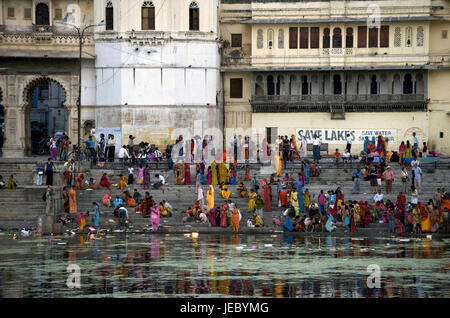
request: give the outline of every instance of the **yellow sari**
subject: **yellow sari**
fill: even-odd
[[[282,175],[282,156],[281,154],[276,157],[278,157],[276,161],[278,166],[277,167],[277,177],[281,177]]]
[[[224,162],[221,162],[219,165],[219,184],[226,183],[227,175],[227,170],[226,166]]]
[[[117,189],[120,190],[124,190],[122,189],[126,188],[127,184],[127,178],[124,176],[122,176],[119,181],[117,185]]]
[[[210,188],[207,193],[206,199],[207,203],[207,207],[208,211],[214,208],[214,188],[211,184],[210,187]]]
[[[255,201],[257,197],[257,194],[254,192],[250,192],[248,195],[249,200],[248,205],[248,211],[254,211],[255,209],[255,203],[256,205]]]

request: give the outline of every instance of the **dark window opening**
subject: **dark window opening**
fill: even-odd
[[[274,80],[272,75],[269,75],[267,78],[267,94],[270,95],[275,95],[275,91]]]
[[[39,3],[36,7],[36,25],[49,25],[49,10],[47,5],[43,3]]]
[[[333,48],[342,48],[342,42],[341,29],[339,28],[334,28],[333,31]]]
[[[114,7],[110,6],[106,8],[105,17],[106,24],[105,27],[106,30],[113,30],[114,28],[113,10],[113,8]]]
[[[242,98],[243,96],[243,79],[241,78],[236,78],[234,79],[230,79],[230,98]]]
[[[374,95],[378,94],[378,84],[376,80],[376,76],[374,75],[371,77],[370,92],[373,96]]]
[[[353,48],[353,28],[347,28],[346,33],[346,48]]]
[[[338,95],[342,94],[342,86],[341,79],[339,75],[334,75],[333,80],[333,91],[335,95]]]
[[[242,47],[242,34],[231,34],[231,47],[238,47],[238,48]]]
[[[330,48],[330,30],[329,28],[325,28],[324,30],[323,39],[323,48]]]
[[[410,73],[406,74],[404,79],[403,86],[403,94],[412,94],[413,92],[413,88],[412,77]]]
[[[302,95],[308,95],[308,90],[309,86],[308,88],[307,76],[302,76]]]
[[[192,3],[191,6],[189,9],[189,30],[194,31],[198,31],[199,29],[199,8],[197,7],[192,7],[193,5]]]

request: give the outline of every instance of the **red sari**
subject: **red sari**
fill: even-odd
[[[283,207],[287,206],[287,194],[286,190],[281,190],[279,194],[281,205]]]
[[[103,175],[101,179],[100,184],[101,185],[105,187],[109,190],[111,185],[111,184],[108,179],[106,175],[107,174]]]
[[[191,184],[191,180],[190,167],[188,163],[185,163],[185,183],[186,185],[190,185]]]

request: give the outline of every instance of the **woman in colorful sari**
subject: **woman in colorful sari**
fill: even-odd
[[[280,152],[280,154],[275,156],[275,160],[277,167],[277,177],[281,177],[282,175],[282,155]]]
[[[211,184],[208,191],[206,199],[207,203],[207,209],[210,210],[214,208],[214,188]]]
[[[409,140],[406,141],[405,152],[405,158],[410,158],[414,157],[412,155],[412,150],[411,145],[409,141]]]
[[[77,203],[76,192],[74,187],[71,187],[70,191],[69,192],[69,208],[70,214],[77,214]]]
[[[93,203],[94,207],[93,216],[94,223],[94,227],[98,228],[99,227],[100,213],[98,205],[96,202]]]
[[[431,224],[429,212],[425,206],[420,203],[419,204],[420,213],[421,219],[421,229],[422,233],[427,233],[431,231]]]
[[[75,180],[77,188],[78,189],[82,189],[83,187],[83,182],[85,178],[85,175],[82,173],[78,173],[76,176]]]
[[[266,183],[264,186],[264,211],[267,212],[271,212],[271,197],[272,191],[270,186]]]
[[[399,164],[402,164],[403,160],[403,158],[404,158],[407,156],[405,155],[406,151],[406,147],[404,141],[402,141],[400,146],[399,147]]]
[[[241,182],[237,189],[238,192],[241,197],[243,198],[245,197],[247,193],[247,189],[245,185]]]
[[[231,178],[231,176],[230,169],[227,169],[226,171],[226,175],[225,184],[230,184]]]
[[[143,217],[149,217],[151,214],[151,210],[154,206],[155,204],[153,199],[151,195],[147,192],[144,198],[144,208],[142,214]]]
[[[345,226],[345,232],[350,231],[350,210],[348,205],[346,205],[344,210],[343,211],[342,215],[343,219],[342,222]]]
[[[379,156],[384,156],[385,154],[385,147],[384,138],[380,135],[379,137],[378,135],[377,146],[376,151],[381,155]]]
[[[239,223],[240,219],[239,212],[237,207],[234,207],[232,211],[231,222],[233,229],[234,232],[238,232],[239,230]]]
[[[67,191],[67,187],[64,187],[62,192],[63,204],[64,212],[66,213],[70,213],[70,206],[69,199],[69,195]]]
[[[227,227],[228,225],[228,206],[227,204],[223,204],[221,207],[220,218],[220,227]]]
[[[245,179],[243,180],[248,181],[252,180],[251,179],[250,172],[250,167],[247,165],[245,168]]]
[[[226,166],[224,162],[221,162],[219,165],[219,184],[225,184],[226,182],[227,170]]]
[[[152,231],[155,232],[158,230],[160,221],[160,212],[158,207],[156,206],[151,208],[151,218],[150,216],[152,227]]]
[[[439,229],[440,219],[440,215],[439,211],[432,206],[430,211],[432,211],[431,216],[431,232],[436,233]]]
[[[211,183],[212,185],[216,185],[218,184],[217,169],[217,164],[215,160],[211,163],[211,170],[212,178]]]
[[[100,185],[108,189],[109,190],[110,190],[111,184],[109,181],[107,176],[106,173],[104,173],[101,178]]]
[[[121,174],[120,173],[120,177],[119,180],[117,184],[117,189],[123,191],[127,186],[127,178]]]
[[[364,146],[363,150],[366,154],[368,153],[369,137],[367,136],[365,136],[364,141]]]
[[[150,187],[150,181],[151,183],[150,176],[150,171],[148,166],[147,164],[143,172],[143,189],[149,189]]]
[[[204,185],[205,183],[205,165],[203,161],[200,164],[200,183]]]
[[[215,208],[213,208],[209,210],[209,216],[210,216],[209,218],[211,226],[211,227],[215,227],[217,226],[216,224],[216,220],[217,216],[216,213],[217,213]]]
[[[209,185],[211,185],[212,181],[212,173],[211,166],[208,167],[207,176],[207,180],[206,184]]]
[[[142,184],[143,184],[144,169],[142,165],[140,165],[137,178],[136,183],[137,185]]]
[[[254,192],[254,189],[251,189],[248,195],[249,200],[248,203],[248,210],[249,212],[253,212],[255,209],[255,203],[257,196],[256,192]]]
[[[233,167],[230,174],[230,184],[232,185],[236,185],[238,181],[238,174],[236,166],[233,166]]]
[[[304,168],[305,174],[305,184],[309,184],[310,182],[310,171],[311,173],[310,166],[307,164],[305,164],[305,170]]]
[[[184,166],[184,184],[186,185],[190,185],[191,183],[191,178],[190,165],[187,163],[185,163]]]
[[[300,154],[302,158],[306,158],[307,156],[307,144],[306,139],[303,135],[302,137],[300,149]]]
[[[231,195],[231,191],[225,186],[227,185],[223,185],[223,186],[220,192],[218,193],[220,194],[222,198],[227,199],[229,199]]]
[[[110,208],[112,203],[111,202],[111,194],[109,191],[102,199],[101,201],[103,205],[109,208]]]
[[[298,198],[298,203],[299,211],[300,213],[304,213],[305,211],[304,207],[305,201],[303,193],[301,188],[299,188],[298,192],[297,190]]]
[[[290,202],[295,211],[295,215],[296,217],[298,216],[300,211],[299,208],[299,204],[298,197],[299,199],[298,192],[294,190],[295,191],[291,191],[290,198]]]

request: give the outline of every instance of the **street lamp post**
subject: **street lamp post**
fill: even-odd
[[[81,83],[82,75],[82,51],[84,34],[86,30],[92,27],[101,26],[106,25],[102,19],[101,23],[88,25],[82,28],[64,21],[57,21],[58,24],[74,27],[77,31],[79,40],[79,79],[78,96],[76,104],[77,104],[78,120],[77,125],[78,123],[78,149],[81,149],[81,94],[82,88],[81,90],[82,81]],[[67,20],[67,16],[66,18],[65,20]]]

